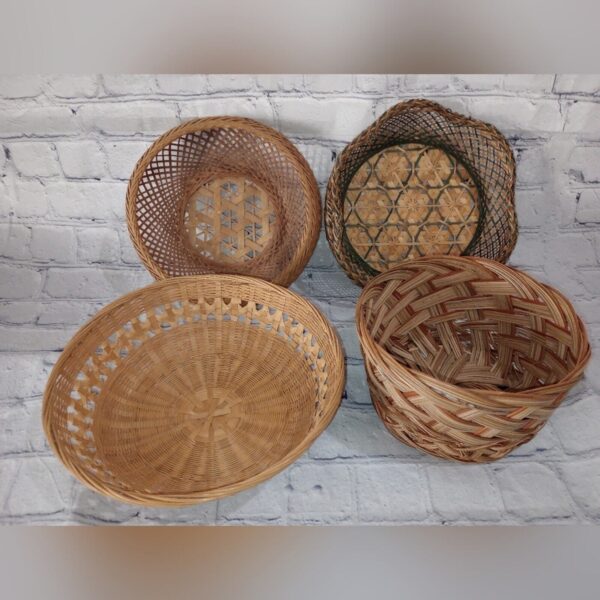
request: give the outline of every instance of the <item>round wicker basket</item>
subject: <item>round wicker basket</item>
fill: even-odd
[[[325,207],[325,222],[328,241],[339,263],[353,280],[363,286],[372,276],[398,266],[403,260],[434,255],[475,255],[504,262],[511,253],[517,239],[517,225],[514,205],[515,162],[507,141],[494,126],[455,113],[429,100],[412,100],[394,105],[346,147],[337,160],[328,183]]]
[[[321,220],[321,207],[318,187],[309,166],[295,147],[280,133],[251,119],[236,117],[210,117],[190,121],[162,135],[141,158],[133,171],[127,193],[127,221],[132,242],[142,261],[155,278],[216,273],[226,273],[257,276],[286,287],[297,278],[312,254],[318,238]]]
[[[178,506],[222,497],[250,487],[278,473],[302,454],[330,422],[339,406],[344,384],[344,362],[341,347],[334,330],[316,308],[305,299],[281,287],[253,278],[229,275],[171,278],[130,293],[104,308],[73,337],[53,369],[44,395],[43,424],[50,445],[69,470],[91,488],[119,500],[146,505]]]
[[[357,326],[373,403],[388,430],[400,440],[436,456],[468,462],[484,462],[497,460],[530,439],[540,430],[581,374],[590,356],[590,348],[584,327],[569,301],[558,292],[522,273],[497,262],[473,257],[429,257],[406,262],[403,266],[373,278],[365,287],[357,304]]]

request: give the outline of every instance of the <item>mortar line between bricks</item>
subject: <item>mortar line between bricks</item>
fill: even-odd
[[[14,397],[15,398],[4,399],[0,400],[0,407],[7,408],[14,408],[19,406],[23,406],[25,403],[42,402],[43,398],[43,394],[39,394],[39,395],[20,398]],[[1,352],[0,356],[2,356]]]
[[[0,516],[0,524],[25,524],[29,523],[42,524],[46,523],[50,524],[63,522],[56,517],[65,516],[75,516],[73,525],[82,525],[86,523],[127,524],[139,524],[150,523],[154,525],[165,524],[171,524],[175,526],[185,526],[189,523],[170,520],[166,518],[152,518],[141,515],[128,519],[108,521],[88,515],[80,515],[62,508],[61,510],[53,513],[33,513],[29,515],[5,516]],[[328,519],[303,521],[295,520],[288,524],[292,526],[333,524],[344,525],[396,526],[446,525],[450,526],[473,525],[498,525],[498,521],[473,519],[472,521],[456,520],[441,520],[430,517],[423,521],[413,520],[377,520],[365,522],[343,521]],[[581,523],[572,517],[519,519],[512,516],[502,521],[502,525],[514,525],[535,524],[548,525]],[[227,523],[223,525],[262,525],[269,526],[273,524],[251,519],[244,519],[243,521]],[[189,522],[205,525],[215,525],[215,522],[196,521],[192,518]],[[594,523],[591,519],[585,518],[581,524]]]
[[[112,175],[99,177],[81,177],[69,176],[62,174],[56,174],[43,177],[44,183],[42,183],[43,188],[48,183],[64,183],[62,182],[77,184],[95,184],[114,183],[112,184],[126,183],[129,178],[116,178]],[[20,182],[31,183],[40,182],[39,176],[31,175],[24,175],[15,170],[15,174]],[[57,162],[61,165],[62,169],[62,164],[59,159]],[[80,140],[84,142],[89,140]]]
[[[316,457],[305,454],[303,456],[309,459],[311,464],[323,466],[333,464],[348,464],[356,466],[374,464],[389,464],[390,460],[395,464],[439,466],[443,466],[468,469],[469,466],[441,460],[423,453],[419,456],[401,457],[395,454],[388,454],[365,456],[334,457],[330,458]],[[571,463],[575,460],[586,460],[600,457],[600,448],[576,453],[571,453],[564,456],[559,456],[550,452],[546,455],[539,455],[535,453],[524,455],[511,455],[502,461],[493,463],[485,463],[491,467],[495,466],[503,467],[513,464],[521,463],[562,465]]]
[[[143,274],[146,270],[135,268],[135,264],[119,264],[117,261],[113,262],[99,262],[77,263],[45,262],[22,259],[20,260],[4,257],[0,257],[0,264],[14,265],[16,267],[22,267],[41,270],[42,278],[49,269],[89,270],[93,271],[97,269],[101,271],[117,271]],[[84,300],[90,298],[80,298],[74,297],[73,300]],[[152,280],[148,280],[148,284],[152,282]],[[0,299],[1,303],[5,299]],[[41,289],[44,290],[44,284]]]
[[[71,328],[78,327],[78,323],[56,323],[40,324],[35,322],[31,323],[14,323],[0,322],[5,330],[9,331],[14,330],[15,332],[21,329],[26,329],[28,325],[36,328],[41,330],[58,331]]]
[[[12,107],[12,102],[17,101],[26,108],[34,108],[62,106],[68,107],[99,104],[128,103],[145,103],[156,104],[179,101],[192,104],[205,99],[260,99],[269,94],[275,99],[307,99],[324,100],[333,99],[342,101],[356,99],[389,101],[398,98],[402,99],[409,98],[505,98],[509,99],[552,102],[561,99],[575,99],[590,102],[600,102],[600,96],[581,92],[528,92],[524,90],[508,90],[497,88],[490,90],[478,89],[472,90],[449,87],[445,89],[411,89],[401,88],[391,92],[384,89],[372,92],[366,92],[354,89],[323,91],[306,87],[300,90],[271,90],[259,87],[252,87],[235,90],[218,89],[214,90],[206,89],[201,92],[188,94],[156,91],[129,93],[99,93],[93,96],[52,97],[42,94],[32,98],[13,99],[9,100],[3,99],[2,103]]]
[[[7,490],[5,493],[5,499],[2,505],[2,512],[7,510],[11,495],[21,470],[22,466],[21,464],[18,464],[14,474],[9,485],[8,484]]]
[[[429,518],[436,515],[433,504],[433,496],[427,470],[427,463],[420,463],[416,465],[417,467],[417,473],[422,487],[425,491],[426,496],[427,518]]]
[[[505,518],[508,518],[510,513],[509,512],[503,495],[501,489],[500,485],[493,468],[494,463],[490,463],[492,464],[485,465],[485,470],[488,475],[491,482],[492,486],[500,500],[502,508],[501,510],[502,514],[499,522],[503,522]]]
[[[64,89],[57,93],[53,88],[50,76],[43,79],[40,91],[32,95],[14,98],[23,102],[32,102],[41,98],[55,103],[65,99],[77,99],[83,101],[88,101],[93,98],[115,97],[164,96],[208,96],[218,93],[232,95],[254,91],[271,91],[282,95],[291,94],[297,95],[318,94],[381,94],[388,90],[392,94],[437,91],[427,80],[427,75],[424,82],[420,81],[418,74],[413,82],[409,80],[410,74],[377,74],[372,76],[377,84],[377,90],[363,90],[357,77],[367,75],[362,73],[353,75],[349,83],[341,85],[333,84],[329,90],[322,84],[331,74],[318,74],[322,81],[315,86],[301,74],[291,75],[298,80],[287,83],[292,87],[288,89],[273,88],[259,78],[267,74],[257,74],[245,76],[250,79],[247,85],[232,90],[219,84],[212,74],[184,75],[174,75],[185,80],[187,76],[192,82],[195,78],[200,85],[192,92],[171,92],[161,89],[161,83],[158,77],[163,77],[168,74],[158,74],[152,77],[148,76],[149,88],[143,92],[133,91],[112,91],[103,74],[93,74],[96,84],[93,93],[68,95]],[[434,75],[433,80],[438,87],[437,92],[446,91],[450,93],[477,94],[493,93],[498,94],[522,95],[547,97],[578,94],[585,96],[595,96],[594,92],[577,91],[573,92],[556,91],[556,74],[550,87],[539,88],[534,85],[530,92],[524,84],[512,90],[504,87],[505,83],[500,75],[496,82],[487,82],[481,87],[471,87],[472,83],[464,77],[470,74],[459,73],[443,75]],[[274,74],[268,76],[275,77],[288,74]]]
[[[565,105],[567,100],[560,96],[559,95],[558,104],[559,110],[563,121],[563,125],[561,131],[563,134],[565,131],[567,126],[569,109],[569,105]]]
[[[71,141],[95,141],[102,145],[108,143],[137,141],[151,143],[157,139],[160,134],[150,134],[139,132],[127,134],[119,133],[109,133],[98,130],[86,132],[81,132],[74,134],[18,134],[7,136],[0,134],[0,140],[6,140],[6,144],[18,143],[22,141],[30,142],[35,141],[51,143],[61,142],[66,137]],[[281,128],[283,132],[294,145],[312,145],[335,149],[343,149],[350,139],[319,137],[309,134],[286,133],[285,128]],[[512,138],[508,135],[509,143],[516,144],[515,149],[529,149],[545,145],[553,135],[542,132],[529,132],[531,137]],[[600,144],[600,138],[588,137],[584,141],[592,147]],[[565,132],[564,135],[573,137],[580,135],[576,132]],[[357,129],[356,134],[360,133]]]
[[[358,482],[358,475],[357,471],[356,466],[351,464],[349,469],[351,484],[352,506],[352,517],[355,522],[360,522],[359,496],[358,491],[359,487]]]
[[[71,219],[51,217],[42,218],[43,225],[79,229],[83,229],[106,228],[117,224],[120,226],[123,221],[116,218],[114,220],[81,218],[74,217]],[[40,224],[40,219],[35,217],[9,217],[0,219],[0,224],[5,225],[13,225],[26,227],[30,228]],[[116,230],[118,234],[121,230]]]
[[[48,269],[54,268],[61,269],[84,269],[93,270],[101,265],[105,271],[123,271],[135,273],[148,273],[141,264],[115,263],[72,263],[44,262],[31,259],[9,259],[4,257],[0,257],[0,264],[5,264],[21,266],[44,267]]]
[[[74,520],[80,519],[79,524],[84,525],[87,523],[92,524],[100,524],[113,525],[128,524],[139,517],[139,512],[135,515],[129,518],[121,519],[108,519],[101,517],[93,516],[71,510],[72,511],[66,510],[64,512],[71,518]]]
[[[64,515],[67,512],[64,508],[57,511],[37,513],[30,513],[20,514],[14,517],[12,516],[0,516],[0,522],[5,520],[9,523],[29,523],[34,521],[39,522],[44,519],[52,518],[52,517]],[[40,521],[35,520],[40,517]]]
[[[561,475],[562,475],[558,469],[558,465],[554,463],[548,463],[548,467],[562,485],[567,492],[572,509],[572,513],[579,519],[583,517],[585,512],[575,499],[568,485],[564,481]]]
[[[286,484],[284,488],[286,501],[285,502],[285,511],[283,516],[284,520],[284,524],[287,525],[290,523],[290,514],[289,505],[290,491],[292,490],[291,475],[291,465],[285,469],[285,476]]]

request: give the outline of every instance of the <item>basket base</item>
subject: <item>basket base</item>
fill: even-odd
[[[183,216],[183,229],[187,248],[204,260],[208,259],[217,263],[234,264],[255,259],[264,252],[273,241],[277,219],[274,205],[268,193],[255,182],[243,177],[224,176],[214,178],[198,187],[190,196],[185,206]]]
[[[99,396],[94,417],[93,435],[104,470],[114,474],[114,481],[125,487],[156,495],[174,496],[196,494],[241,482],[266,470],[293,450],[302,442],[313,421],[315,406],[314,389],[306,382],[314,379],[314,374],[304,356],[282,338],[252,325],[238,322],[216,321],[186,325],[152,338],[127,360],[128,367],[117,372]]]
[[[502,458],[519,446],[528,442],[534,437],[541,427],[517,442],[509,443],[492,438],[487,444],[482,442],[479,447],[464,447],[456,440],[440,431],[432,431],[428,425],[419,421],[419,418],[399,410],[395,405],[392,412],[387,407],[393,405],[393,401],[387,396],[381,392],[369,381],[371,399],[374,407],[389,433],[403,443],[433,456],[444,459],[467,463],[484,463],[493,462]]]
[[[413,143],[389,147],[372,156],[359,167],[348,186],[344,201],[345,236],[359,259],[378,272],[389,270],[404,260],[427,255],[459,255],[466,250],[476,234],[479,220],[478,190],[470,174],[460,161],[440,148]]]

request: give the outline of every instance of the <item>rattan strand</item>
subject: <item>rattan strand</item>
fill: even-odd
[[[92,489],[117,499],[145,505],[177,506],[224,497],[270,478],[300,456],[331,421],[339,405],[344,384],[344,359],[335,331],[317,309],[305,299],[281,287],[251,277],[207,275],[167,279],[126,295],[102,310],[78,332],[65,349],[52,372],[44,394],[43,425],[52,448],[69,470]]]
[[[525,274],[497,262],[473,257],[429,257],[407,262],[402,266],[373,278],[365,287],[357,304],[357,329],[366,367],[373,404],[388,430],[403,442],[440,457],[469,462],[495,461],[533,438],[581,375],[590,357],[590,348],[584,326],[568,300],[558,292]]]
[[[257,276],[287,287],[297,278],[310,258],[318,238],[321,220],[321,207],[318,187],[309,165],[289,140],[273,129],[250,119],[238,117],[207,117],[188,122],[164,134],[144,154],[133,171],[127,193],[127,218],[131,240],[143,263],[156,279],[178,276],[223,273]]]
[[[441,254],[458,254],[479,256],[505,262],[509,256],[517,240],[517,226],[514,203],[515,166],[513,154],[507,141],[494,126],[458,114],[429,100],[412,100],[394,105],[349,144],[338,157],[328,183],[325,205],[325,227],[329,244],[340,265],[355,282],[363,285],[372,277],[396,266],[405,259]]]

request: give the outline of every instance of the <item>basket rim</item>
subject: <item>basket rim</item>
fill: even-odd
[[[324,202],[324,221],[326,237],[334,255],[349,277],[363,287],[372,278],[387,271],[376,271],[373,267],[365,268],[359,255],[356,262],[351,252],[346,261],[347,249],[344,242],[345,229],[342,222],[342,233],[338,243],[335,239],[335,224],[332,220],[332,211],[343,212],[345,191],[339,184],[342,165],[353,152],[355,148],[361,146],[391,118],[398,114],[409,111],[417,113],[434,112],[463,127],[471,127],[478,131],[487,133],[490,141],[494,141],[506,157],[510,172],[510,204],[513,209],[508,211],[508,226],[511,232],[510,240],[501,251],[498,261],[505,262],[513,251],[517,241],[518,221],[514,202],[516,174],[516,160],[507,139],[495,125],[452,110],[435,101],[422,98],[415,98],[398,102],[389,108],[345,146],[338,155],[327,184]],[[431,145],[451,154],[461,162],[474,180],[481,196],[483,196],[481,179],[478,170],[465,162],[449,145],[443,144]],[[373,150],[373,154],[399,144],[419,142],[415,139],[395,138],[388,143]],[[473,256],[465,253],[477,242],[483,226],[483,221],[477,224],[479,235],[475,234],[460,256]],[[357,263],[357,270],[345,268],[349,262]],[[487,212],[487,207],[480,207],[483,211],[484,219]]]
[[[132,291],[107,304],[84,323],[66,344],[48,377],[42,398],[42,422],[43,430],[51,448],[67,470],[80,481],[94,490],[112,498],[143,506],[170,507],[187,506],[224,497],[252,487],[271,478],[297,460],[329,425],[340,407],[346,378],[346,370],[343,349],[337,332],[319,308],[303,296],[287,288],[256,277],[241,275],[204,274],[169,278],[155,281],[146,286]],[[53,425],[50,417],[51,413],[53,390],[64,365],[77,351],[82,339],[93,327],[96,320],[139,297],[143,296],[146,291],[193,282],[233,280],[238,283],[257,287],[266,291],[273,290],[286,295],[314,313],[327,337],[331,341],[334,358],[334,372],[339,375],[337,383],[331,392],[332,404],[323,414],[323,418],[318,426],[312,428],[302,442],[268,468],[251,477],[219,487],[197,493],[181,495],[173,494],[167,495],[139,494],[134,492],[130,495],[116,491],[109,486],[105,486],[71,466],[71,461],[67,460],[55,438]],[[179,495],[183,500],[175,500]]]
[[[557,296],[560,301],[564,302],[578,324],[581,332],[582,339],[581,344],[582,350],[577,358],[576,366],[564,377],[555,383],[542,386],[536,386],[521,390],[510,391],[502,390],[484,390],[443,381],[420,370],[404,365],[383,346],[374,340],[367,326],[362,309],[364,304],[364,297],[371,287],[383,282],[397,270],[405,269],[407,265],[401,265],[375,276],[367,282],[357,301],[355,312],[356,325],[360,344],[365,345],[375,354],[379,354],[389,361],[393,362],[394,367],[412,377],[421,379],[429,386],[446,389],[457,395],[471,394],[478,396],[483,394],[501,398],[510,398],[527,397],[534,391],[545,391],[552,392],[561,388],[568,382],[573,382],[578,379],[591,356],[591,349],[587,332],[585,325],[569,300],[557,289],[547,284],[538,281],[526,273],[508,265],[486,258],[471,256],[429,256],[410,260],[405,263],[441,261],[454,261],[466,264],[473,262],[480,263],[487,268],[492,267],[500,271],[504,270],[514,273],[541,288],[550,294]]]
[[[141,236],[136,215],[137,190],[146,169],[158,153],[178,138],[188,134],[213,129],[235,129],[247,131],[274,144],[292,160],[299,176],[304,196],[317,205],[318,211],[308,211],[306,228],[301,242],[295,252],[295,257],[281,273],[278,278],[278,284],[287,287],[297,279],[305,265],[298,265],[295,259],[305,253],[310,257],[314,251],[320,234],[322,205],[318,186],[313,171],[305,158],[291,141],[279,131],[267,125],[249,117],[226,115],[213,115],[188,120],[160,135],[146,150],[138,160],[130,177],[126,193],[126,219],[130,238],[139,257],[154,279],[158,280],[172,277],[152,257]]]

